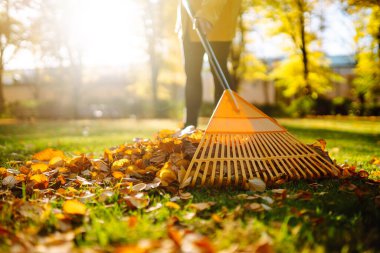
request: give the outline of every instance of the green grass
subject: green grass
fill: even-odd
[[[176,210],[164,207],[149,213],[139,210],[130,210],[118,199],[118,195],[103,203],[90,202],[86,204],[90,212],[83,220],[73,221],[69,230],[80,228],[80,232],[75,235],[75,245],[79,247],[98,247],[104,251],[121,244],[134,244],[143,238],[158,240],[167,238],[167,226],[177,219],[177,226],[208,236],[218,250],[236,247],[240,250],[254,248],[259,244],[260,238],[270,237],[272,247],[277,252],[378,252],[380,248],[380,211],[376,198],[380,189],[379,185],[360,179],[345,180],[339,179],[317,180],[317,186],[305,181],[289,182],[275,188],[286,188],[289,197],[283,200],[277,200],[272,204],[268,204],[262,197],[257,200],[236,199],[237,194],[247,194],[251,196],[257,193],[229,189],[223,190],[203,188],[190,190],[194,197],[191,201],[179,201],[180,209]],[[40,121],[33,123],[0,124],[0,166],[7,166],[7,160],[29,160],[32,154],[48,147],[57,148],[69,153],[81,152],[90,153],[100,156],[105,148],[132,141],[135,137],[149,138],[160,129],[177,129],[177,122],[165,120],[84,120],[82,121]],[[282,119],[278,121],[304,143],[311,143],[320,138],[325,139],[331,156],[339,163],[347,161],[367,170],[379,169],[368,162],[374,156],[380,157],[380,122],[365,120],[339,118],[335,119]],[[59,221],[52,215],[42,222],[38,220],[18,220],[14,222],[13,207],[6,203],[1,203],[0,226],[10,227],[17,232],[26,233],[29,226],[39,227],[38,236],[43,237],[57,230],[60,225]],[[217,202],[211,208],[197,213],[193,218],[187,219],[188,215],[194,212],[189,204],[210,201]],[[170,195],[157,191],[151,191],[150,196],[151,205],[170,201]],[[254,202],[265,203],[272,207],[271,211],[255,212],[247,209],[247,205]],[[290,198],[301,190],[311,193],[311,199]],[[9,250],[10,241],[0,239],[1,249]],[[132,228],[128,222],[131,217],[137,217],[137,225]],[[274,198],[272,191],[268,190],[258,196]],[[52,201],[53,208],[61,208],[62,201]],[[218,222],[211,218],[214,214],[222,218],[222,222]],[[346,189],[344,185],[356,185],[356,190]]]

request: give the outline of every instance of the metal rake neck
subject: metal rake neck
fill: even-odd
[[[192,23],[195,24],[194,28],[200,39],[201,43],[203,46],[208,56],[211,66],[214,70],[218,79],[224,90],[228,91],[233,101],[235,109],[238,111],[240,110],[236,99],[232,91],[224,74],[216,57],[213,49],[210,43],[206,37],[205,34],[197,24],[192,10],[188,0],[182,0],[182,3],[191,20]]]

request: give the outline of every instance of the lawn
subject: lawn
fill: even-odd
[[[357,177],[347,178],[289,182],[270,186],[263,192],[224,189],[198,188],[189,190],[191,195],[180,196],[159,187],[145,193],[144,197],[138,200],[143,207],[130,206],[130,199],[122,187],[111,187],[105,184],[91,187],[84,184],[65,192],[46,198],[46,190],[27,193],[24,187],[20,188],[16,199],[9,200],[9,192],[3,185],[0,191],[0,251],[27,251],[32,248],[38,252],[58,250],[69,252],[83,250],[99,252],[150,252],[155,250],[162,252],[270,252],[380,252],[380,206],[379,183]],[[95,157],[102,157],[104,149],[132,141],[135,137],[150,138],[161,129],[177,129],[177,123],[169,120],[82,120],[78,121],[40,121],[27,123],[8,121],[0,122],[0,167],[9,168],[14,162],[30,160],[33,154],[49,147],[64,151],[67,156],[83,153],[91,154]],[[312,143],[321,138],[326,140],[329,153],[338,164],[345,163],[355,166],[356,170],[364,169],[375,179],[374,172],[380,170],[372,158],[380,156],[380,121],[342,118],[324,119],[282,119],[278,121],[300,140],[306,143]],[[73,213],[69,215],[62,211],[66,202],[75,198],[85,204],[86,214]]]

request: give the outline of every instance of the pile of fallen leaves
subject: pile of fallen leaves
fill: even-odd
[[[105,150],[102,158],[95,158],[90,155],[81,154],[76,156],[68,157],[62,151],[49,148],[33,155],[32,160],[24,162],[16,161],[9,162],[10,168],[0,168],[0,179],[2,179],[2,189],[10,189],[15,196],[38,194],[41,195],[58,194],[63,196],[72,195],[76,188],[85,185],[98,185],[103,187],[124,187],[133,191],[148,190],[159,186],[164,187],[166,191],[174,193],[178,191],[178,184],[195,152],[203,133],[199,130],[180,137],[175,137],[176,131],[164,130],[159,132],[154,140],[136,138],[132,144],[127,144]]]

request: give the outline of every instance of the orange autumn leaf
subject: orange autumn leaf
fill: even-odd
[[[114,171],[112,174],[113,177],[117,179],[120,179],[124,177],[124,174],[122,172],[118,171]]]
[[[128,222],[128,226],[129,228],[133,228],[137,225],[138,221],[138,220],[137,216],[131,216],[130,218],[129,216]]]
[[[62,159],[66,157],[65,156],[64,153],[60,150],[55,150],[51,148],[49,148],[34,154],[32,158],[36,160],[45,161],[49,161],[54,157],[61,157]]]
[[[64,185],[66,182],[66,180],[64,176],[63,175],[59,175],[56,179],[57,182],[60,182],[61,185]]]
[[[45,172],[49,167],[47,164],[43,163],[34,163],[36,164],[32,164],[31,167],[32,170],[35,171]]]
[[[25,181],[26,177],[26,175],[24,174],[19,174],[15,176],[15,178],[18,182],[22,182]]]
[[[223,221],[221,217],[220,216],[216,214],[212,214],[211,218],[213,218],[211,219],[218,223],[221,223]]]
[[[86,212],[86,206],[82,203],[77,200],[66,200],[63,205],[63,212],[66,214],[80,215],[84,215]]]
[[[7,169],[3,167],[0,167],[0,176],[3,177],[7,175]]]

